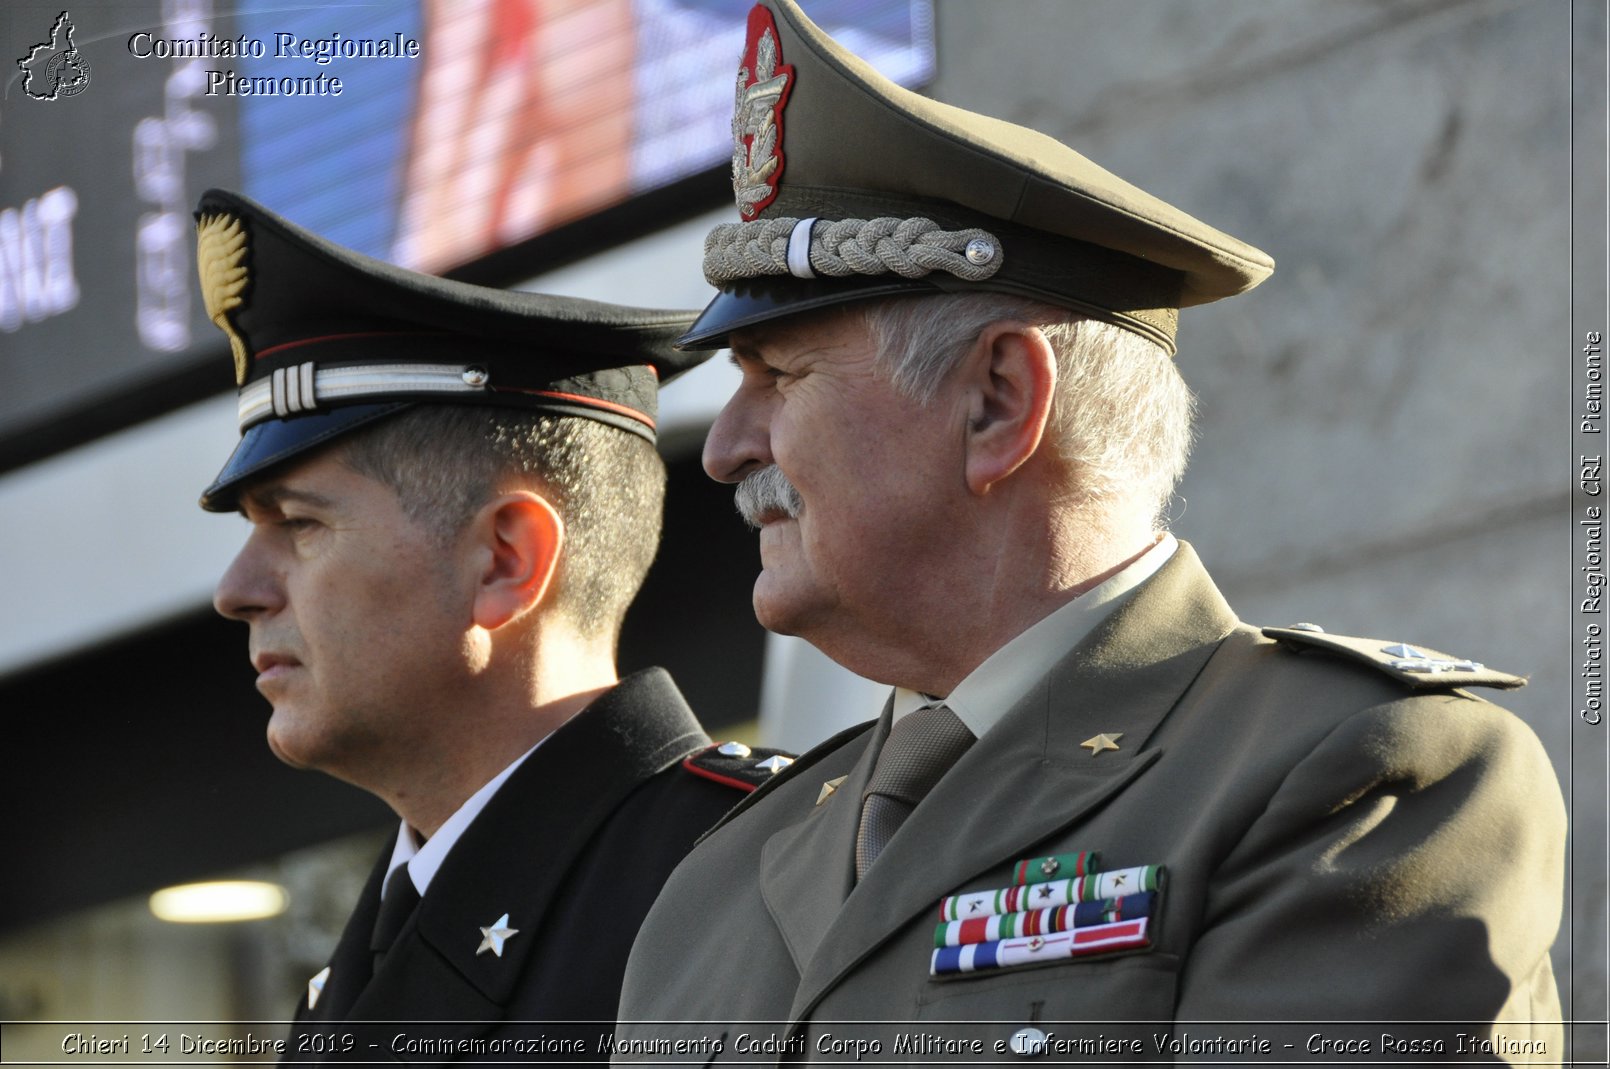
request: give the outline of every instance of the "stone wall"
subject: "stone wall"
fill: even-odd
[[[1588,79],[1578,95],[1597,102],[1597,154],[1572,150],[1572,49],[1604,49],[1605,7],[1554,2],[1282,2],[1250,0],[1098,0],[989,3],[937,0],[938,99],[1035,127],[1061,139],[1121,176],[1273,255],[1277,273],[1252,294],[1182,314],[1179,365],[1201,400],[1200,442],[1175,510],[1175,531],[1194,544],[1244,619],[1272,625],[1312,620],[1331,631],[1421,644],[1532,677],[1528,688],[1499,698],[1535,728],[1574,795],[1595,797],[1581,777],[1603,779],[1601,734],[1596,767],[1572,760],[1574,655],[1571,588],[1571,301],[1572,181],[1603,190],[1603,87]],[[1604,1003],[1604,809],[1574,806],[1575,889],[1555,963],[1580,1016],[1602,1018]],[[1594,1041],[1576,1056],[1603,1059],[1602,1029]]]

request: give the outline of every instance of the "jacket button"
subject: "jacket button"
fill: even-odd
[[[1041,1055],[1046,1049],[1047,1035],[1036,1027],[1024,1027],[1013,1034],[1009,1042],[1010,1049],[1016,1054],[1022,1057],[1033,1057]]]

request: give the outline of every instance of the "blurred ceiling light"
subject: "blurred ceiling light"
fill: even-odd
[[[149,905],[151,912],[161,920],[178,923],[212,923],[244,921],[272,917],[284,912],[288,903],[287,891],[278,885],[259,881],[214,881],[173,886],[159,890],[150,896]]]

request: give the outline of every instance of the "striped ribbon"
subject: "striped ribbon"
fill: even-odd
[[[1068,853],[1019,860],[1014,867],[1013,883],[1022,885],[1055,877],[1068,878],[1085,876],[1099,869],[1099,856],[1093,852]]]
[[[1148,919],[1142,918],[1023,938],[1013,938],[934,949],[931,961],[931,975],[965,973],[997,968],[1027,965],[1149,945]]]
[[[1145,865],[1041,883],[1016,885],[1011,887],[948,896],[940,902],[940,920],[947,922],[1038,910],[1079,902],[1118,897],[1160,889],[1165,869],[1160,865]]]
[[[981,943],[1008,938],[1042,935],[1125,920],[1143,919],[1150,916],[1155,898],[1155,892],[1144,892],[1134,895],[1038,910],[939,923],[935,931],[935,947],[942,947]]]

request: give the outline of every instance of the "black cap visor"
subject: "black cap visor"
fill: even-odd
[[[345,406],[286,419],[271,419],[256,424],[246,430],[226,464],[200,498],[201,508],[215,512],[230,512],[238,508],[238,495],[243,483],[275,466],[308,453],[351,431],[412,407],[413,402],[387,402],[375,404]]]
[[[678,350],[711,350],[727,346],[729,332],[793,315],[881,297],[933,294],[945,291],[940,279],[908,279],[896,276],[807,279],[778,275],[727,282],[686,333],[675,342]]]

